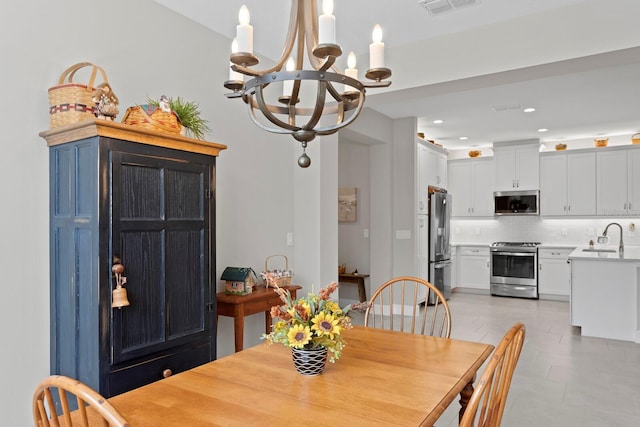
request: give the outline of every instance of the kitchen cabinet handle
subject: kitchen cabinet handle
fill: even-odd
[[[567,211],[567,206],[565,206],[567,205],[563,206],[563,210],[566,211]]]
[[[627,203],[625,201],[623,209],[625,209],[626,211],[627,207]]]
[[[570,211],[570,205],[568,205],[568,209],[566,210]]]
[[[163,378],[167,378],[171,376],[172,374],[172,370],[170,369],[165,369],[162,373]]]
[[[539,269],[541,272],[542,268],[542,264],[539,264]]]

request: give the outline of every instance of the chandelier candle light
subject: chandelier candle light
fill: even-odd
[[[250,24],[250,16],[247,8],[244,4],[239,11],[239,24],[236,28],[237,50],[232,49],[230,79],[223,84],[231,93],[225,94],[229,98],[240,98],[247,104],[251,119],[261,129],[274,133],[289,134],[303,145],[303,153],[298,159],[299,166],[306,168],[312,163],[306,152],[307,143],[317,136],[330,135],[353,122],[363,109],[366,88],[378,88],[390,86],[391,82],[386,80],[391,76],[391,70],[385,67],[382,31],[379,25],[374,26],[373,41],[370,46],[370,68],[364,76],[371,81],[364,83],[357,79],[356,54],[350,53],[348,59],[348,67],[343,74],[335,65],[336,58],[342,55],[342,49],[336,42],[335,17],[333,13],[334,0],[323,0],[322,14],[318,16],[317,0],[292,0],[288,31],[282,56],[273,67],[261,71],[251,68],[259,63],[259,59],[253,52],[253,28]],[[281,96],[265,89],[275,82],[283,82]],[[302,85],[311,82],[317,85],[315,91],[302,91]],[[315,94],[315,99],[302,99],[301,92]],[[304,70],[305,50],[311,69]],[[321,118],[334,117],[332,121]],[[244,75],[250,77],[244,82]],[[292,56],[295,44],[296,50]]]

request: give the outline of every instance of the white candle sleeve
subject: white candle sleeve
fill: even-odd
[[[236,27],[237,29],[236,36],[238,43],[238,51],[241,52],[253,53],[253,27],[248,24],[241,24]]]
[[[319,19],[318,44],[324,44],[328,43],[331,44],[336,44],[335,27],[335,16],[331,15],[321,15]]]
[[[239,72],[237,72],[232,69],[231,70],[231,65],[233,65],[234,64],[230,62],[229,75],[229,80],[232,81],[243,81],[243,74]]]
[[[384,42],[374,42],[370,44],[370,68],[372,69],[381,68],[385,68],[384,55]]]

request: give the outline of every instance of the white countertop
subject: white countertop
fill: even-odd
[[[563,244],[549,244],[541,243],[538,247],[538,248],[543,249],[574,249],[578,246],[577,245]]]
[[[453,242],[455,243],[450,243],[451,246],[456,246],[479,247],[487,247],[491,246],[491,243],[476,243],[478,242],[473,243],[457,242]]]
[[[569,259],[591,260],[598,261],[617,261],[636,262],[640,262],[640,246],[625,246],[622,256],[618,253],[618,247],[610,245],[596,245],[595,248],[608,249],[615,250],[615,252],[585,252],[584,249],[588,249],[589,245],[582,245],[584,246],[579,246],[569,255]]]

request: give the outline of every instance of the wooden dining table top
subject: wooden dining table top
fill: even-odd
[[[278,344],[261,344],[156,382],[108,399],[111,404],[127,419],[131,427],[184,426],[323,426],[330,425],[405,426],[432,425],[468,383],[472,382],[477,371],[493,350],[493,345],[361,327],[354,327],[343,332],[347,344],[340,359],[333,363],[328,363],[324,372],[317,376],[302,376],[294,368],[290,349]]]

